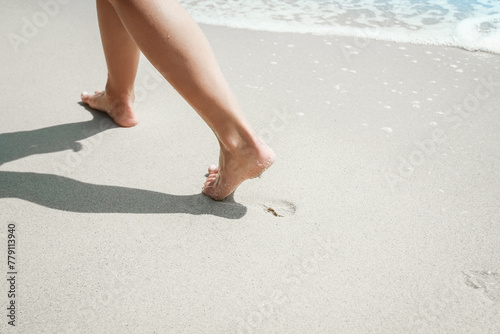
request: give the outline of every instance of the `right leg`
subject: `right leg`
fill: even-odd
[[[210,168],[208,177],[204,186],[203,193],[217,200],[221,200],[230,195],[243,181],[258,176],[274,162],[274,152],[258,138],[246,119],[223,76],[207,40],[198,25],[176,0],[110,0],[123,24],[146,57],[197,112],[210,127],[219,141],[220,151],[218,168]]]
[[[89,104],[92,108],[104,111],[108,113],[118,125],[125,127],[130,127],[137,124],[137,118],[133,110],[134,94],[134,83],[137,71],[140,54],[138,47],[123,25],[114,8],[108,0],[97,0],[97,9],[99,26],[103,48],[108,70],[108,77],[105,90],[91,95],[85,92],[82,95],[82,101]]]

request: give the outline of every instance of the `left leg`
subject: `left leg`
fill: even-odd
[[[114,8],[108,0],[97,0],[96,3],[100,33],[108,70],[108,76],[105,91],[97,91],[91,95],[85,92],[82,95],[82,101],[90,105],[92,108],[107,112],[117,125],[125,127],[130,127],[136,125],[138,121],[133,108],[134,96],[134,83],[137,71],[140,54],[138,47],[123,25]]]

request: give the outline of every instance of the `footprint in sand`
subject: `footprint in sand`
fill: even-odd
[[[490,299],[495,302],[500,302],[500,274],[495,272],[487,271],[467,271],[462,273],[465,277],[465,284],[472,288],[482,290],[485,295]]]
[[[280,200],[273,200],[275,201],[270,201],[260,204],[264,211],[265,212],[272,215],[276,217],[286,217],[294,215],[297,209],[296,205],[288,201]]]

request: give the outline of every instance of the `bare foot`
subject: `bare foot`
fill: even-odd
[[[118,125],[122,127],[133,127],[139,122],[134,112],[133,105],[133,98],[112,98],[104,91],[96,91],[95,94],[91,95],[84,91],[81,95],[82,102],[87,103],[91,108],[106,112],[114,121]]]
[[[215,200],[222,200],[234,192],[243,181],[260,176],[266,170],[274,163],[275,155],[271,148],[261,142],[259,145],[251,145],[245,148],[238,149],[234,152],[225,152],[221,149],[219,160],[219,166],[210,166],[208,170],[209,174],[203,188],[203,193]]]

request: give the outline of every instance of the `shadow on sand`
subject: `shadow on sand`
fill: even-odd
[[[82,145],[77,142],[96,135],[101,135],[101,132],[117,127],[107,115],[101,112],[96,111],[86,107],[86,109],[92,114],[93,119],[89,121],[64,124],[34,130],[6,133],[0,134],[0,165],[12,161],[37,154],[42,154],[56,152],[71,149],[76,152],[81,151]]]
[[[153,191],[123,187],[92,184],[57,175],[25,172],[0,171],[0,198],[18,198],[51,208],[65,211],[95,213],[133,213],[137,214],[158,213],[183,213],[197,215],[208,214],[231,219],[237,219],[246,215],[247,207],[235,202],[231,197],[222,202],[216,202],[201,194],[183,196],[167,194]],[[84,122],[64,124],[35,130],[0,134],[0,165],[32,155],[62,151],[71,148],[76,152],[83,148],[78,141],[97,135],[108,129],[116,127],[106,115],[87,108],[94,115],[92,120]]]

